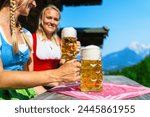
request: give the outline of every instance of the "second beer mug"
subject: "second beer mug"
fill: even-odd
[[[102,75],[102,63],[101,59],[100,48],[97,46],[91,45],[81,49],[81,73],[80,86],[80,90],[83,91],[102,91],[103,88],[102,83],[103,78]]]
[[[66,61],[71,60],[76,58],[77,52],[77,31],[72,27],[67,27],[63,29],[61,34],[62,42],[62,58],[66,60]]]

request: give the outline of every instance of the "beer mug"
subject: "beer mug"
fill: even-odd
[[[102,91],[103,89],[102,82],[103,78],[102,71],[102,63],[101,59],[100,48],[98,46],[92,45],[88,45],[90,46],[87,46],[81,49],[81,73],[80,86],[80,90],[83,91]]]
[[[61,33],[62,43],[62,58],[66,60],[66,61],[71,60],[76,58],[77,54],[77,31],[72,27],[67,27],[63,29]]]

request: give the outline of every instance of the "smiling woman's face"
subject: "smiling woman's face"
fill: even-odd
[[[55,32],[58,26],[60,17],[59,13],[54,9],[50,8],[51,9],[47,9],[44,13],[42,17],[42,26],[46,34],[51,34]]]

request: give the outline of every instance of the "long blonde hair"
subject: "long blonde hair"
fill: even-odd
[[[19,26],[20,30],[20,32],[22,35],[30,50],[32,51],[32,47],[30,42],[27,36],[23,31],[21,26],[18,21],[17,23],[16,20],[15,15],[16,9],[19,7],[16,7],[16,1],[14,0],[6,0],[3,5],[2,7],[4,7],[8,5],[10,5],[10,26],[12,39],[12,43],[13,53],[16,54],[19,52],[18,45],[18,41],[16,33],[16,27]],[[23,2],[25,0],[21,1]]]
[[[50,4],[42,10],[39,16],[39,18],[38,27],[36,32],[40,33],[42,37],[42,39],[46,39],[46,35],[43,29],[42,24],[42,17],[45,12],[46,11],[50,9],[53,9],[58,12],[59,16],[59,20],[61,17],[60,10],[54,5]],[[58,38],[57,31],[57,29],[52,35],[51,40],[58,45],[60,44],[57,39]]]

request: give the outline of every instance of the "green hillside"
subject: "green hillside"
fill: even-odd
[[[127,76],[127,77],[132,79],[138,82],[139,83],[144,85],[145,86],[150,87],[150,56],[147,57],[142,61],[138,64],[130,67],[127,67],[121,70],[122,71],[117,71],[109,72],[109,74],[114,75],[122,75]]]

